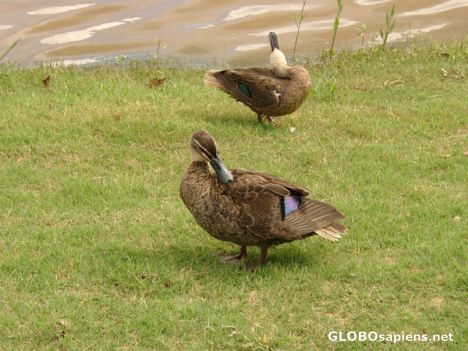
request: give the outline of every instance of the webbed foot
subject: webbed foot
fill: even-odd
[[[245,267],[246,271],[253,272],[257,271],[258,270],[264,266],[266,262],[267,253],[268,251],[268,247],[261,247],[260,250],[261,248],[260,258],[258,264],[248,263],[245,264]]]
[[[247,253],[246,246],[241,246],[241,250],[239,254],[235,255],[224,255],[220,256],[220,261],[224,263],[237,263],[241,261],[245,257]]]

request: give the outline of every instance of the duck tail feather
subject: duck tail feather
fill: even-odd
[[[342,233],[346,231],[344,226],[338,222],[345,217],[333,207],[325,203],[319,201],[308,199],[304,199],[302,203],[297,210],[293,211],[289,215],[285,217],[284,223],[294,232],[296,236],[301,236],[312,233],[315,233],[329,240],[335,241],[339,239]]]
[[[223,87],[222,83],[219,78],[220,78],[220,73],[224,71],[214,70],[210,70],[206,72],[204,79],[204,84],[208,86],[212,86],[217,88],[219,89],[223,89]]]
[[[333,241],[337,241],[342,238],[341,237],[347,233],[347,229],[343,224],[335,222],[323,228],[315,230],[315,233],[324,238]]]

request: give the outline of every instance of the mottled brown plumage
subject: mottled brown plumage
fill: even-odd
[[[272,68],[245,68],[215,71],[217,70],[211,70],[207,72],[204,81],[206,85],[215,87],[223,91],[244,104],[257,113],[260,123],[264,117],[271,122],[271,117],[283,116],[291,113],[298,109],[307,97],[311,87],[311,78],[309,72],[302,66],[288,66],[284,55],[279,49],[275,33],[270,33],[270,40],[272,51],[270,56]]]
[[[345,217],[329,204],[307,198],[309,191],[302,187],[265,173],[240,169],[235,169],[226,175],[215,166],[216,175],[210,171],[208,163],[221,163],[217,150],[213,150],[214,141],[207,131],[199,131],[193,134],[190,144],[192,155],[192,162],[188,168],[180,184],[180,196],[198,224],[214,237],[220,240],[231,242],[241,246],[241,253],[233,258],[240,259],[246,255],[246,246],[259,246],[262,252],[260,259],[261,265],[265,262],[267,250],[270,246],[299,240],[316,234],[327,239],[336,241],[347,231],[346,227],[338,222]],[[289,213],[285,213],[285,201],[287,197],[298,199],[299,207]]]

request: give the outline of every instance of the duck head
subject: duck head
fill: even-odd
[[[270,32],[269,37],[271,48],[270,60],[273,72],[275,73],[275,75],[281,78],[290,78],[289,66],[288,66],[286,58],[283,52],[279,49],[279,45],[277,36],[275,32]]]
[[[201,161],[209,163],[213,168],[217,175],[220,181],[224,183],[229,183],[233,181],[233,176],[226,166],[225,166],[220,157],[218,152],[216,143],[213,137],[205,130],[200,130],[192,134],[189,144],[190,150],[191,151],[192,161]]]

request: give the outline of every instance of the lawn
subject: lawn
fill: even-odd
[[[0,350],[452,350],[466,350],[467,218],[468,41],[462,40],[452,44],[411,45],[387,50],[384,54],[369,50],[343,51],[327,64],[309,63],[314,86],[308,99],[298,111],[272,125],[259,125],[255,114],[223,93],[203,85],[203,70],[164,67],[155,62],[126,62],[92,68],[43,67],[23,69],[10,65],[0,65]],[[187,143],[192,131],[207,129],[216,139],[226,166],[263,170],[308,187],[316,198],[333,204],[345,214],[350,233],[336,244],[316,237],[271,249],[266,267],[254,272],[218,262],[219,254],[238,252],[236,246],[210,238],[196,223],[179,198],[179,182],[190,161]],[[375,331],[382,334],[453,334],[453,342],[331,342],[327,336],[330,331]],[[163,85],[148,87],[149,78],[167,77]],[[250,249],[248,261],[257,261],[258,249]],[[41,80],[50,74],[48,88]]]

